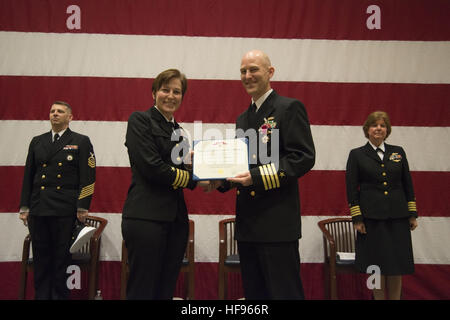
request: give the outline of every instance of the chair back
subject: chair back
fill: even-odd
[[[95,245],[95,242],[99,242],[101,238],[102,233],[107,224],[107,220],[103,218],[94,216],[87,216],[85,222],[88,225],[97,229],[94,233],[90,240],[91,241],[87,243],[77,252],[82,253],[90,253],[90,251],[91,245]]]
[[[318,222],[319,227],[323,233],[324,241],[324,245],[325,253],[326,257],[329,256],[330,250],[330,246],[333,246],[336,252],[355,252],[355,248],[356,230],[354,230],[353,225],[352,219],[347,217],[340,218],[334,218],[323,220]]]
[[[87,216],[85,222],[90,226],[91,226],[97,229],[91,237],[90,242],[85,244],[80,250],[72,254],[72,262],[89,271],[88,290],[88,298],[93,299],[98,288],[98,268],[100,252],[100,241],[102,233],[107,224],[107,220],[101,217]],[[19,290],[19,299],[21,300],[25,298],[26,294],[27,280],[28,272],[33,269],[33,260],[30,256],[31,237],[28,234],[25,238],[23,246]]]
[[[220,255],[223,255],[222,258],[233,255],[237,255],[238,253],[237,241],[234,239],[235,229],[235,218],[231,218],[229,219],[221,220],[219,223],[219,242],[221,249]]]
[[[322,232],[324,248],[324,287],[325,297],[334,300],[338,299],[337,280],[337,273],[357,273],[354,259],[340,259],[337,254],[338,252],[355,253],[355,248],[356,230],[354,230],[353,225],[352,218],[348,217],[339,217],[323,220],[318,222],[318,225]]]

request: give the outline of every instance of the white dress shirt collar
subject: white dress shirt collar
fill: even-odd
[[[255,102],[252,98],[252,103],[255,103],[256,107],[256,112],[258,111],[261,106],[270,94],[272,93],[273,89],[271,89],[268,91],[256,101]]]
[[[67,129],[67,128],[58,132],[56,132],[52,129],[52,142],[54,141],[54,137],[56,133],[60,134],[59,135],[59,138],[61,138],[64,133]]]
[[[170,122],[174,124],[175,125],[174,117],[172,115],[172,120],[167,119],[167,117],[160,111],[156,105],[154,107],[158,110],[168,123],[169,122]]]
[[[377,153],[381,160],[383,160],[385,151],[385,145],[383,141],[380,145],[381,146],[376,147],[369,139],[369,142],[373,149],[376,151],[378,148],[382,150],[382,152],[378,151],[377,152]]]

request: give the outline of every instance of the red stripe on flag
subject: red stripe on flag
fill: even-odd
[[[392,124],[398,126],[450,126],[450,84],[404,84],[382,83],[335,83],[313,82],[272,82],[272,86],[279,94],[297,98],[305,104],[312,125],[353,125],[362,126],[368,114],[379,109],[386,111],[390,115]],[[0,120],[47,120],[51,103],[55,100],[67,101],[72,104],[75,120],[112,121],[126,121],[131,113],[136,110],[145,110],[153,104],[151,91],[152,79],[132,78],[68,77],[46,77],[0,76],[0,106]],[[248,107],[250,99],[239,81],[215,80],[188,80],[188,89],[181,107],[175,115],[178,122],[202,121],[208,123],[234,123],[238,115]]]
[[[286,0],[281,3],[277,0],[252,0],[248,1],[234,0],[221,1],[193,0],[187,2],[180,0],[95,0],[64,1],[4,0],[0,2],[0,30],[32,32],[70,32],[124,34],[175,35],[221,37],[292,38],[368,40],[450,40],[450,30],[448,19],[450,4],[448,0],[406,0],[402,1],[380,0],[375,1],[347,0],[316,0],[312,1]],[[66,25],[74,11],[65,12],[71,4],[76,4],[80,9],[80,30],[70,30]],[[375,4],[380,10],[380,29],[369,29],[366,24],[375,11],[367,13],[368,7]]]
[[[345,187],[345,171],[311,171],[299,180],[302,215],[318,216],[337,215],[349,215]],[[131,180],[131,168],[105,167],[98,167],[95,191],[90,211],[104,213],[120,213],[127,195],[127,191]],[[442,194],[442,190],[449,190],[450,172],[426,172],[418,171],[412,173],[416,194],[418,211],[420,216],[439,216],[450,217],[450,207],[447,198],[436,196]],[[185,197],[188,208],[190,214],[208,214],[231,215],[235,214],[235,190],[224,194],[214,191],[208,195],[198,188],[192,191],[185,189]],[[20,195],[24,168],[17,166],[1,166],[0,171],[1,180],[0,189],[0,212],[17,212],[19,208]]]
[[[403,286],[402,299],[423,300],[450,300],[450,292],[447,285],[450,281],[450,265],[415,264],[415,274],[403,276]],[[201,300],[218,299],[218,263],[195,262],[195,300]],[[99,267],[99,288],[102,288],[102,295],[105,300],[120,299],[120,261],[101,261]],[[367,275],[361,274],[340,274],[338,278],[338,295],[341,300],[351,299],[368,300],[372,298],[371,291],[366,288]],[[306,299],[325,299],[323,284],[324,275],[322,263],[302,263],[300,268]],[[1,262],[0,267],[0,274],[9,275],[0,278],[0,300],[12,300],[17,299],[18,286],[20,274],[20,262]],[[240,274],[231,274],[228,278],[228,299],[238,299],[242,297],[243,293]],[[87,275],[83,274],[81,290],[72,290],[71,299],[87,299]],[[184,297],[184,283],[182,282],[184,275],[179,276],[175,296]],[[33,292],[32,273],[29,274],[26,299],[33,299]]]

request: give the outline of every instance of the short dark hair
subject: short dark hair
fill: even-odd
[[[62,105],[67,107],[70,111],[72,114],[72,109],[70,105],[66,102],[62,101],[54,101],[52,105],[56,104],[57,105]]]
[[[170,80],[175,79],[173,78],[178,79],[181,81],[182,89],[182,94],[183,98],[187,88],[187,79],[185,75],[178,70],[176,69],[169,69],[160,73],[155,79],[152,85],[152,93],[155,94],[161,88],[163,84],[167,84]]]
[[[390,135],[391,131],[391,125],[389,116],[386,112],[382,111],[376,111],[369,114],[369,115],[363,126],[363,130],[366,138],[369,138],[368,133],[369,128],[373,125],[379,120],[383,120],[385,123],[387,131],[386,137],[385,140]]]

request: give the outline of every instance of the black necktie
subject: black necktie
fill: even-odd
[[[57,132],[54,136],[53,144],[54,143],[56,143],[60,137],[58,133]]]
[[[256,104],[254,103],[253,102],[249,109],[248,116],[249,123],[249,127],[251,127],[251,128],[256,126]]]
[[[171,130],[173,132],[177,132],[175,131],[177,128],[177,124],[176,126],[174,122],[168,122]]]
[[[384,152],[381,148],[377,148],[376,151],[376,152],[380,152],[384,154]]]

